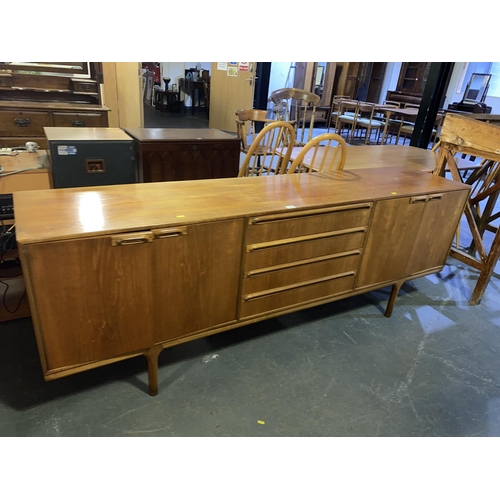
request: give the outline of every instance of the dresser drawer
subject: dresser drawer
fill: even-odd
[[[244,274],[242,294],[244,298],[247,294],[253,294],[257,292],[263,292],[317,279],[338,274],[342,274],[349,271],[357,271],[360,258],[361,250],[354,250],[350,252],[345,252],[340,254],[328,255],[300,261],[279,265],[250,270]]]
[[[101,127],[106,126],[106,114],[100,113],[53,113],[53,125],[56,127]]]
[[[372,205],[371,203],[365,203],[340,207],[331,207],[322,209],[293,212],[267,216],[249,218],[246,239],[247,244],[283,239],[355,227],[367,226]]]
[[[43,128],[50,125],[50,118],[48,112],[18,111],[12,111],[0,111],[0,136],[12,136],[16,137],[37,136],[44,136]]]
[[[242,319],[283,309],[344,293],[353,289],[355,276],[355,271],[350,271],[344,274],[331,275],[322,277],[317,280],[313,280],[292,285],[287,289],[283,289],[267,290],[262,292],[243,296],[240,311],[240,319]]]
[[[319,233],[302,237],[302,240],[292,239],[277,240],[260,243],[245,246],[245,262],[244,267],[245,271],[315,258],[348,251],[359,249],[363,247],[366,234],[366,227],[361,226],[357,228],[352,228],[324,233]]]

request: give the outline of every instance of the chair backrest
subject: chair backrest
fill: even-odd
[[[256,127],[256,123],[267,123],[273,121],[267,119],[267,110],[251,109],[242,109],[236,111],[237,134],[241,141],[241,150],[246,153],[259,131]]]
[[[320,100],[320,96],[302,89],[290,88],[282,88],[272,92],[270,99],[273,102],[277,120],[293,122],[296,132],[296,139],[297,145],[303,145],[312,138],[312,132],[313,130],[316,107]]]
[[[292,163],[287,172],[288,174],[310,172],[315,171],[328,173],[332,171],[343,170],[346,160],[347,146],[345,141],[339,134],[328,133],[317,136],[306,144]]]
[[[258,175],[269,175],[285,173],[290,160],[291,150],[295,142],[295,131],[293,127],[289,122],[281,121],[272,121],[264,126],[264,127],[258,134],[250,146],[240,168],[238,177],[242,177]]]

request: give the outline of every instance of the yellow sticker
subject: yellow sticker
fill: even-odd
[[[398,193],[396,192],[392,192],[393,193],[390,193],[394,195]]]
[[[261,425],[265,425],[265,421],[261,420],[258,420],[257,423]]]
[[[178,215],[175,217],[179,218],[183,218],[186,216],[184,215]]]

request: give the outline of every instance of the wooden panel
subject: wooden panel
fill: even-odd
[[[0,110],[0,136],[11,136],[22,137],[31,135],[34,136],[43,135],[43,127],[48,126],[50,122],[49,112],[19,111],[14,110],[10,111]]]
[[[357,284],[357,288],[376,283],[380,283],[391,280],[398,280],[404,276],[415,241],[415,237],[418,233],[425,208],[425,202],[419,203],[410,203],[411,198],[402,198],[379,201],[376,205]]]
[[[182,223],[187,224],[233,218],[283,213],[286,206],[294,205],[297,210],[323,208],[331,204],[347,205],[390,197],[396,185],[398,196],[402,197],[408,194],[428,193],[469,189],[462,184],[414,170],[402,168],[368,168],[351,171],[336,172],[327,178],[316,174],[286,175],[162,183],[149,183],[138,185],[120,185],[73,189],[36,191],[28,193],[19,192],[14,195],[17,226],[16,236],[18,241],[28,243],[106,234],[117,232],[179,224],[179,215],[183,216]],[[99,226],[83,224],[81,216],[83,193],[90,192],[103,216]],[[42,204],[44,211],[38,210]]]
[[[107,114],[105,113],[53,113],[53,125],[56,127],[103,127],[107,126]]]
[[[357,271],[359,260],[360,250],[356,250],[350,255],[330,255],[315,258],[316,262],[310,262],[312,259],[285,264],[278,266],[256,269],[244,274],[246,277],[243,282],[243,296],[260,291],[263,291],[321,278],[327,276],[344,273],[348,271]]]
[[[455,192],[453,193],[434,194],[426,203],[425,210],[420,229],[414,240],[413,251],[409,260],[405,273],[408,276],[429,269],[444,265],[456,230],[456,225],[450,224],[450,220],[459,221],[467,196],[467,192]]]
[[[241,254],[241,244],[243,232],[243,219],[238,220],[189,226],[185,235],[160,239],[154,242],[154,290],[156,318],[155,329],[155,342],[164,341],[236,320]]]
[[[77,364],[100,360],[147,348],[153,344],[153,313],[150,296],[156,292],[151,287],[153,276],[152,258],[153,244],[147,243],[124,246],[112,246],[110,237],[103,237],[46,244],[33,245],[28,248],[28,281],[32,288],[38,321],[43,337],[38,339],[39,346],[45,354],[47,370],[52,370]]]
[[[299,286],[287,290],[274,292],[268,291],[263,296],[257,297],[246,296],[242,302],[240,312],[240,319],[298,305],[308,301],[317,300],[349,291],[353,288],[354,280],[354,273],[344,276],[323,276],[321,282],[317,283],[303,283]]]
[[[140,161],[142,166],[141,173],[144,182],[178,181],[217,178],[237,177],[239,169],[240,148],[238,144],[216,142],[188,145],[163,145],[162,151],[147,151],[149,145],[143,146]]]
[[[365,204],[360,206],[348,207],[337,207],[317,211],[324,213],[310,212],[291,212],[287,214],[280,214],[275,216],[259,217],[249,219],[246,237],[246,244],[250,245],[260,242],[268,242],[273,240],[290,238],[350,228],[366,226],[370,215],[371,204]]]

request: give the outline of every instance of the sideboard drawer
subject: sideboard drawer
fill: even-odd
[[[307,235],[357,227],[367,227],[372,206],[371,202],[354,205],[288,213],[249,218],[246,239],[247,245],[259,242],[265,242],[280,239],[292,238]]]
[[[320,299],[329,297],[352,290],[354,285],[355,273],[353,270],[343,274],[325,276],[319,279],[295,284],[284,290],[277,289],[273,290],[268,290],[254,294],[248,294],[242,297],[242,301],[240,311],[240,319],[267,313],[274,311]]]
[[[287,263],[309,259],[363,248],[366,232],[365,227],[358,229],[353,229],[339,230],[336,235],[332,235],[327,237],[321,237],[324,233],[309,236],[311,237],[302,241],[286,240],[278,240],[257,244],[247,245],[245,249],[245,263],[244,267],[245,271],[271,266],[280,265]]]
[[[328,255],[310,259],[279,265],[250,270],[244,274],[242,293],[243,297],[258,292],[263,292],[295,284],[318,279],[327,276],[341,274],[350,271],[356,272],[358,268],[360,258],[361,250],[355,250],[339,254]]]
[[[50,118],[48,112],[20,111],[12,111],[0,111],[0,136],[13,136],[17,137],[34,136],[43,136],[44,134],[43,128],[50,125]]]
[[[99,127],[106,126],[106,121],[107,115],[104,113],[53,113],[53,125],[56,127]]]

